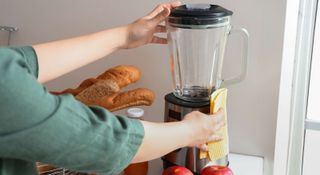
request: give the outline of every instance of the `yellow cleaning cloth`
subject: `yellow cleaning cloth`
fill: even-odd
[[[200,154],[200,159],[207,158],[208,158],[212,161],[214,161],[222,158],[228,154],[229,152],[228,134],[227,125],[225,125],[216,133],[219,134],[223,137],[223,140],[216,142],[209,142],[208,145],[208,152],[205,152],[201,151]],[[210,114],[213,114],[217,112],[220,108],[224,109],[226,124],[227,122],[226,104],[227,98],[227,89],[224,88],[214,91],[210,98]]]

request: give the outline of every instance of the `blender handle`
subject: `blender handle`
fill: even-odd
[[[243,28],[238,28],[236,29],[231,29],[229,35],[234,34],[240,34],[243,40],[243,51],[241,65],[241,70],[240,74],[232,78],[226,79],[222,78],[222,86],[227,86],[229,85],[238,83],[244,80],[246,76],[247,72],[248,53],[248,46],[249,34],[247,30]]]

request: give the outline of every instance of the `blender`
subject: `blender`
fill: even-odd
[[[174,91],[165,96],[165,111],[164,122],[170,122],[183,120],[184,116],[193,111],[198,111],[209,114],[210,110],[210,96],[217,88],[242,81],[245,77],[247,64],[248,42],[248,31],[242,28],[233,29],[230,23],[233,12],[217,5],[207,4],[185,4],[173,9],[167,19],[166,23],[170,53],[170,68],[174,87]],[[196,174],[200,174],[201,170],[208,165],[215,165],[228,166],[228,155],[218,160],[212,161],[206,158],[200,159],[200,150],[195,147],[185,147],[174,151],[162,157],[164,168],[175,165],[183,166],[191,170]],[[233,33],[240,34],[243,42],[242,45],[241,69],[240,74],[230,79],[222,78],[223,59],[228,36]]]

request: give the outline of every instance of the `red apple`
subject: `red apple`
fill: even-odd
[[[223,166],[219,166],[215,165],[213,166],[208,166],[203,169],[201,173],[201,175],[233,175],[233,173],[231,169],[227,167]]]
[[[162,174],[163,175],[193,175],[193,173],[188,169],[184,167],[180,166],[174,166],[170,167],[164,170]]]

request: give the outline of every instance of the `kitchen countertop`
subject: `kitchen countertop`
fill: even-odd
[[[247,155],[234,153],[230,153],[232,154],[229,154],[229,160],[230,164],[229,166],[233,171],[235,175],[263,175],[263,157]],[[149,171],[148,175],[161,175],[163,170],[162,167],[162,162],[159,158],[155,160],[150,162],[149,165]],[[119,174],[122,175],[124,174]]]
[[[231,153],[229,156],[230,167],[233,171],[235,175],[263,175],[263,157],[254,156],[248,155],[239,154]]]

